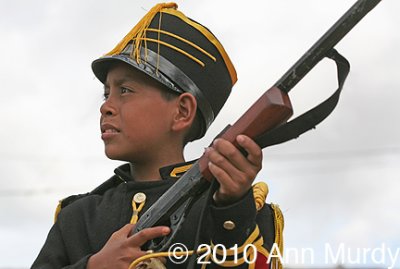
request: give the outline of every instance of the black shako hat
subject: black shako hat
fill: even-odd
[[[124,62],[143,72],[164,85],[169,89],[178,93],[189,92],[196,98],[198,109],[202,118],[201,133],[198,138],[203,136],[225,103],[237,78],[235,69],[223,47],[217,39],[207,28],[187,17],[181,12],[177,10],[177,3],[161,3],[153,7],[123,39],[113,50],[93,62],[92,69],[97,78],[104,83],[111,64],[116,61]]]

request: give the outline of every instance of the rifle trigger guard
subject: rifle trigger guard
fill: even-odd
[[[151,240],[149,245],[149,249],[154,251],[155,252],[159,252],[168,251],[169,246],[170,246],[172,241],[181,227],[185,219],[187,213],[192,205],[193,197],[189,197],[173,214],[171,214],[169,219],[170,221],[170,232],[167,236],[163,237],[161,241],[157,242],[155,240]]]

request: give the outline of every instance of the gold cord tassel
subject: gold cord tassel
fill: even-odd
[[[135,46],[133,51],[133,55],[136,59],[137,63],[140,63],[140,53],[139,53],[142,41],[146,34],[146,30],[150,24],[155,15],[163,9],[174,8],[172,9],[177,9],[178,7],[176,3],[170,2],[172,3],[162,3],[158,4],[151,9],[136,25],[117,45],[115,48],[105,55],[108,56],[115,55],[121,53],[126,46],[131,41],[135,38]]]
[[[279,207],[279,206],[275,204],[271,204],[271,206],[274,212],[274,216],[275,236],[275,241],[274,243],[278,245],[280,255],[282,258],[283,254],[283,238],[284,218],[282,212]],[[273,258],[272,265],[271,269],[281,269],[284,267],[283,266],[280,259],[275,260],[275,258]]]
[[[133,197],[132,202],[132,212],[133,210],[132,216],[130,222],[132,224],[136,224],[138,220],[139,216],[139,214],[143,208],[145,204],[146,196],[142,193],[138,193]],[[141,198],[136,198],[139,197]],[[136,204],[138,203],[139,205]]]

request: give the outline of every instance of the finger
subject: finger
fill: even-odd
[[[207,156],[210,160],[214,160],[214,163],[210,161],[208,165],[210,171],[216,179],[220,184],[220,185],[213,197],[216,204],[224,205],[232,203],[241,198],[248,190],[251,186],[252,178],[247,177],[246,174],[239,170],[235,167],[223,156],[218,152],[214,149],[211,148],[206,151]],[[215,163],[219,163],[225,167],[223,168]],[[230,166],[230,169],[225,168]]]
[[[166,226],[158,226],[154,227],[148,228],[142,230],[137,233],[133,234],[128,240],[130,245],[139,247],[143,245],[148,241],[159,237],[168,235],[170,231],[170,228]]]
[[[235,183],[232,179],[224,170],[220,168],[216,165],[210,162],[209,165],[209,169],[215,178],[219,183],[219,188],[214,194],[213,198],[216,203],[216,204],[220,204],[229,203],[229,200],[233,199],[232,198],[232,193],[236,193],[232,190],[236,189],[235,187]]]
[[[240,166],[247,161],[246,160],[246,159],[240,151],[230,142],[224,139],[217,139],[213,142],[213,146],[212,148],[225,157],[232,165],[236,167]]]
[[[226,161],[225,157],[220,154],[213,149],[209,149],[208,152],[209,156],[209,160],[221,159],[225,161],[210,161],[208,165],[210,171],[219,183],[220,185],[218,191],[221,197],[229,196],[239,194],[249,185],[247,181],[246,176],[243,172],[234,167],[230,162]]]
[[[255,176],[256,172],[258,172],[258,166],[256,166],[245,157],[233,144],[226,140],[222,139],[216,139],[212,147],[220,154],[226,158],[224,159],[219,159],[218,166],[225,170],[233,177],[237,177],[242,178],[246,174],[251,177]],[[236,169],[232,169],[231,167],[232,166]]]
[[[119,230],[118,230],[112,234],[112,237],[118,238],[122,237],[125,238],[129,237],[130,233],[131,233],[135,226],[134,224],[127,224],[124,226]]]
[[[238,135],[236,139],[236,140],[240,146],[244,149],[245,149],[248,154],[247,156],[247,160],[257,167],[261,167],[262,163],[262,151],[261,149],[256,142],[247,136],[245,135]]]
[[[209,163],[209,167],[210,171],[219,183],[220,184],[218,190],[214,193],[213,198],[217,205],[226,205],[232,203],[241,198],[243,194],[247,192],[251,185],[247,184],[245,180],[235,180],[222,169],[212,163]]]
[[[221,152],[222,151],[215,148],[208,148],[206,151],[207,157],[209,161],[209,165],[210,171],[222,185],[225,181],[227,185],[232,182],[232,178],[239,179],[243,176],[241,171],[235,166],[238,165],[232,162],[232,161],[227,159]],[[219,143],[220,144],[227,142],[229,147],[229,142],[224,140]]]
[[[157,257],[157,260],[158,258],[161,262],[161,264],[162,262],[165,266],[167,262],[167,259],[164,257]]]
[[[231,176],[223,169],[221,168],[217,165],[211,162],[210,161],[208,165],[210,171],[214,177],[219,183],[220,185],[220,189],[224,189],[226,185],[227,186],[232,186],[234,183]]]

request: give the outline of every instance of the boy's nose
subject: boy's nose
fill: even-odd
[[[112,104],[109,97],[102,105],[101,104],[100,111],[102,116],[111,116],[116,114],[116,110],[115,108]]]

